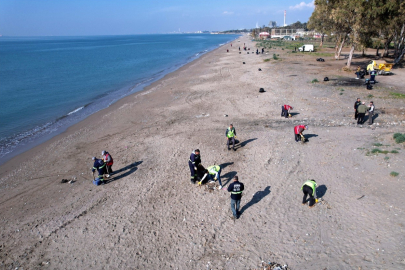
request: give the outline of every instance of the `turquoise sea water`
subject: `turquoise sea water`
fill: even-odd
[[[12,157],[52,137],[93,113],[107,107],[119,99],[137,91],[168,73],[193,60],[209,51],[238,37],[234,35],[185,34],[181,35],[145,35],[123,36],[61,37],[0,37],[0,98],[2,106],[0,112],[0,164]]]

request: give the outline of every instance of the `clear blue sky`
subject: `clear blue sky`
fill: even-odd
[[[105,35],[139,34],[154,33],[165,33],[177,31],[188,32],[202,30],[224,30],[248,28],[253,28],[257,25],[267,25],[270,20],[276,21],[279,25],[283,25],[283,12],[287,11],[286,24],[298,21],[307,22],[313,10],[313,0],[286,0],[282,1],[256,0],[232,0],[227,1],[209,0],[147,0],[143,1],[133,0],[7,0],[0,0],[0,34],[4,36],[40,36]]]

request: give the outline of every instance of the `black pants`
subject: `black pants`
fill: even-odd
[[[113,165],[106,165],[106,170],[107,174],[112,174],[113,173],[112,166]]]
[[[313,195],[313,189],[310,187],[306,185],[304,185],[303,188],[303,192],[304,194],[302,203],[305,204],[307,201],[307,197],[309,194],[309,206],[313,206],[315,203],[315,197]]]
[[[356,121],[358,118],[358,113],[356,109],[355,112],[354,117]]]
[[[285,118],[288,118],[288,110],[285,109],[283,105],[281,108],[282,108],[281,115],[281,116],[285,116]]]
[[[364,122],[365,113],[358,113],[358,117],[357,124],[363,124]]]
[[[301,140],[301,135],[299,134],[295,134],[295,141],[297,142]]]
[[[192,164],[189,160],[189,165],[191,176],[190,178],[192,183],[195,183],[197,174],[196,170],[194,168],[194,164]]]
[[[230,141],[232,141],[232,148],[235,149],[235,137],[230,137],[232,138],[228,138],[227,142],[227,146],[229,150]]]

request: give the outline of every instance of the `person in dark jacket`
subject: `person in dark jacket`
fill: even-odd
[[[103,160],[104,159],[98,159],[95,157],[92,158],[92,159],[94,162],[92,170],[93,175],[96,170],[98,171],[98,178],[100,182],[104,181],[104,174],[106,174],[106,165]]]
[[[358,112],[357,110],[359,105],[361,105],[361,103],[360,98],[357,98],[356,102],[354,104],[354,109],[355,113],[354,117],[356,121],[358,117]]]
[[[238,176],[234,176],[234,179],[233,177],[234,182],[228,186],[228,187],[227,191],[231,193],[231,210],[235,219],[238,219],[240,215],[239,209],[240,207],[240,202],[242,197],[242,193],[244,190],[244,184],[238,181]]]
[[[189,161],[189,165],[191,176],[191,183],[194,184],[196,183],[197,171],[197,167],[201,165],[201,162],[200,151],[198,148],[191,153]]]
[[[225,134],[227,139],[227,146],[229,151],[230,149],[229,145],[232,140],[232,148],[235,152],[236,151],[235,146],[236,131],[232,124],[230,124],[229,129],[228,127]]]
[[[372,125],[373,123],[373,119],[375,107],[373,101],[370,101],[370,103],[368,107],[368,115],[369,119],[368,117],[369,123],[367,124]]]

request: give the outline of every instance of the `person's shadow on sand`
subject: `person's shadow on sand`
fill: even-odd
[[[325,194],[327,190],[327,187],[324,185],[320,185],[320,186],[316,188],[316,194],[317,198],[322,198]]]
[[[235,145],[235,148],[236,150],[243,147],[249,143],[253,141],[257,140],[257,138],[252,138],[254,139],[249,139],[239,143]]]
[[[233,178],[237,173],[236,171],[232,171],[230,172],[229,172],[225,174],[222,176],[221,177],[222,179],[227,178],[227,180],[225,183],[223,180],[223,186],[226,186]]]
[[[135,162],[128,165],[123,168],[120,169],[113,172],[114,176],[114,177],[107,180],[105,184],[111,183],[112,182],[123,178],[131,174],[137,170],[139,165],[143,163],[143,161],[137,161],[139,162]],[[123,174],[119,175],[116,174],[119,174],[120,173],[123,172]]]
[[[240,215],[241,215],[250,207],[259,202],[265,197],[271,193],[270,188],[270,186],[267,186],[263,191],[259,191],[255,193],[250,201],[242,207],[240,211]]]

